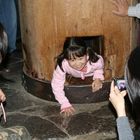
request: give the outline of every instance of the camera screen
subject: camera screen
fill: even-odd
[[[116,82],[116,84],[119,90],[121,91],[126,90],[126,87],[125,80],[121,80],[117,79]]]

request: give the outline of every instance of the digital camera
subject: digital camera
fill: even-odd
[[[114,82],[116,86],[117,86],[120,91],[126,90],[126,84],[124,79],[120,79],[114,78]]]

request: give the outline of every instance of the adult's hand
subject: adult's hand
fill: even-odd
[[[128,1],[126,0],[112,0],[112,2],[115,7],[115,8],[112,12],[117,15],[120,16],[124,16],[122,17],[127,16],[128,16],[128,7],[129,9]]]
[[[112,104],[114,107],[117,113],[118,118],[119,117],[124,116],[126,116],[125,106],[125,102],[124,97],[126,95],[126,91],[124,91],[120,92],[118,88],[115,86],[114,85],[114,81],[112,81],[110,91],[110,95],[109,99]]]

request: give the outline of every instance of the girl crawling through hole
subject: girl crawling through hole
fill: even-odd
[[[57,56],[56,60],[56,67],[53,73],[53,75],[51,83],[52,89],[56,99],[60,104],[61,105],[61,109],[60,113],[64,114],[66,116],[73,115],[73,114],[75,111],[74,107],[71,104],[65,95],[64,89],[64,85],[66,78],[66,74],[72,75],[74,77],[80,78],[84,80],[86,76],[87,77],[93,76],[92,89],[93,93],[94,92],[102,88],[104,77],[103,72],[104,74],[103,68],[104,70],[104,61],[102,57],[94,52],[93,48],[86,45],[86,44],[82,38],[78,38],[72,37],[71,38],[67,38],[65,41],[63,50],[61,54]]]

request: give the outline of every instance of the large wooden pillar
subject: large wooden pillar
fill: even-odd
[[[54,57],[56,56],[61,52],[65,38],[69,36],[97,36],[104,35],[104,50],[105,70],[105,74],[106,80],[108,80],[115,76],[119,77],[123,75],[124,69],[124,65],[127,57],[131,50],[135,46],[136,40],[136,31],[137,27],[135,23],[132,18],[126,17],[119,17],[112,14],[113,5],[111,4],[109,0],[19,0],[20,17],[21,33],[23,45],[24,60],[24,71],[33,77],[43,80],[51,80],[53,70],[55,65],[54,61]],[[130,4],[136,2],[133,0],[128,0]]]

